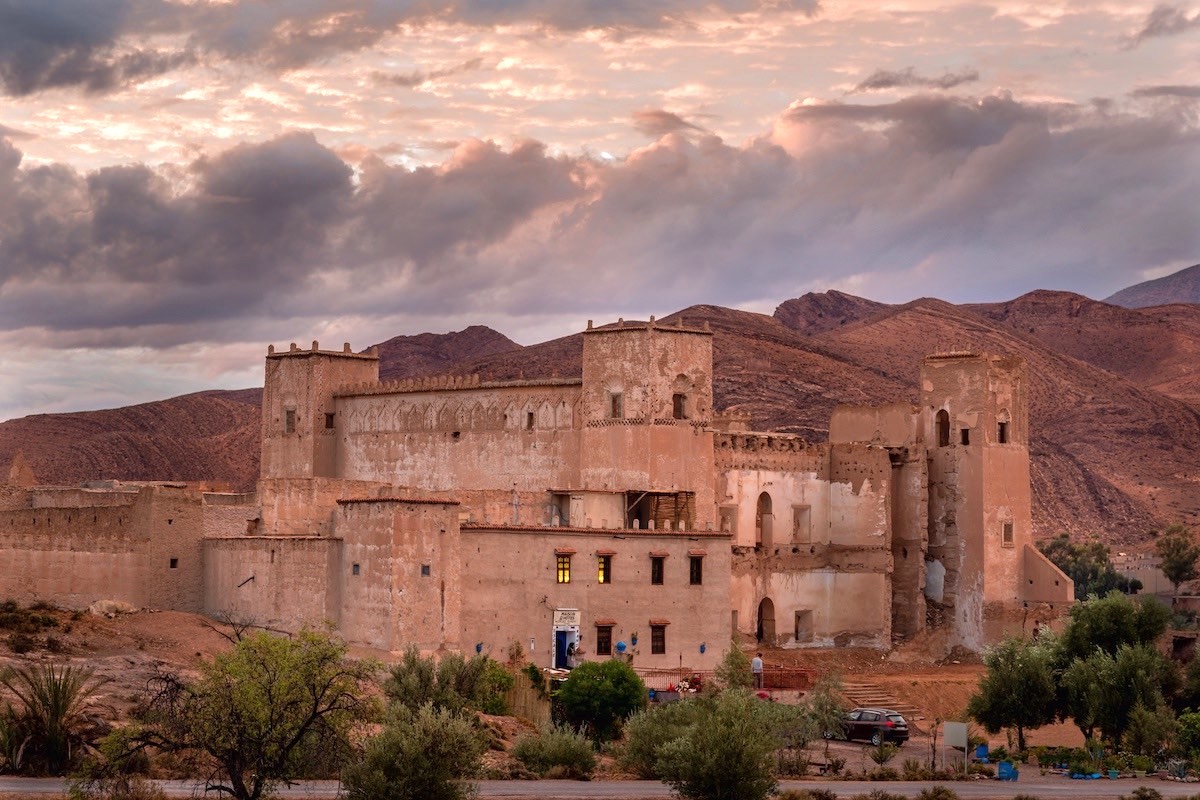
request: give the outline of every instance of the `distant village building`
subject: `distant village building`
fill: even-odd
[[[713,409],[712,333],[655,322],[591,327],[583,335],[583,378],[485,382],[474,376],[379,382],[377,354],[302,348],[268,349],[263,401],[261,477],[256,495],[237,495],[168,484],[71,489],[4,487],[0,492],[0,568],[7,596],[82,607],[101,599],[211,614],[230,613],[284,630],[329,623],[350,643],[396,652],[413,643],[425,650],[503,651],[515,641],[543,666],[610,657],[622,650],[638,666],[712,668],[733,635],[785,647],[857,645],[886,649],[896,640],[922,636],[974,648],[1074,597],[1071,582],[1031,544],[1027,382],[1023,360],[972,353],[938,354],[922,362],[920,406],[837,407],[826,444],[812,444],[792,435],[749,431],[749,418]]]

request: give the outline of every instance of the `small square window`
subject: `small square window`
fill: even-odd
[[[178,569],[178,558],[169,558],[169,569]]]
[[[970,446],[970,429],[966,428],[962,428],[960,431],[960,441],[963,446]]]
[[[691,585],[702,585],[703,579],[703,556],[691,556],[689,559],[689,581]]]
[[[596,655],[608,656],[612,654],[612,626],[603,625],[596,628]]]
[[[431,577],[431,565],[427,564],[421,564],[421,577]]]
[[[610,584],[612,581],[612,555],[598,555],[598,583],[603,584]]]
[[[325,429],[335,429],[335,414],[331,412],[328,412],[324,414],[325,420]]]
[[[571,580],[571,559],[570,555],[556,555],[556,581],[560,584],[569,584]]]
[[[665,637],[666,629],[666,625],[651,625],[651,654],[666,654],[666,649]]]
[[[360,575],[360,563],[352,563],[352,575],[356,576]]]
[[[654,585],[662,585],[664,582],[664,568],[665,558],[660,556],[651,556],[651,583]]]

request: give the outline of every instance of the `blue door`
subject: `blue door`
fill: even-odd
[[[555,632],[555,667],[559,669],[567,669],[569,665],[567,653],[568,647],[568,631],[560,630]]]

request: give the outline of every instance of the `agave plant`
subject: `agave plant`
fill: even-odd
[[[96,677],[91,669],[62,665],[49,664],[25,668],[11,668],[0,675],[0,685],[15,697],[16,704],[7,716],[6,727],[12,732],[19,759],[22,754],[30,767],[41,766],[40,770],[50,774],[61,774],[69,764],[75,747],[83,742],[82,732],[86,725],[85,710],[88,702],[107,680]],[[15,737],[23,738],[18,744]]]

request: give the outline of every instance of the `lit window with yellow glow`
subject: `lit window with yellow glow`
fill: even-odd
[[[556,558],[556,565],[557,583],[562,584],[566,584],[570,583],[571,577],[571,557],[568,555],[558,555]]]
[[[600,555],[598,558],[598,583],[603,584],[611,583],[612,579],[612,555]]]

